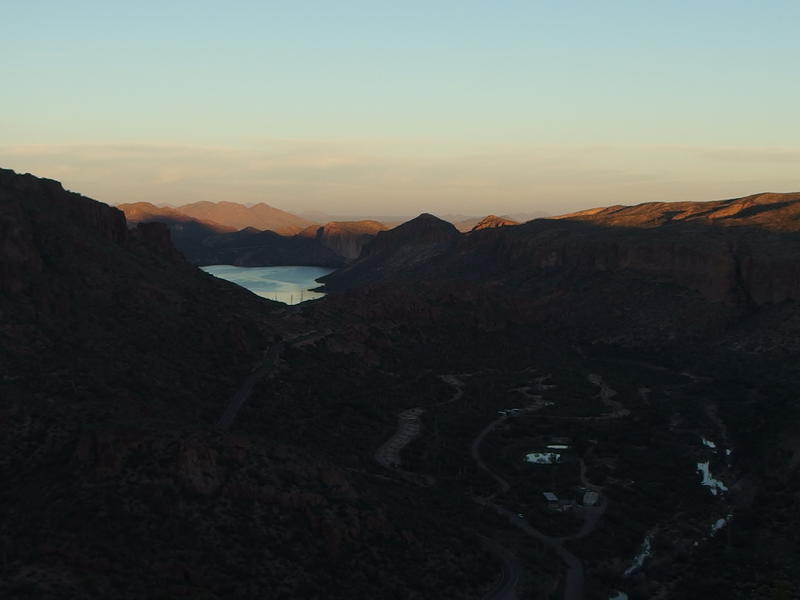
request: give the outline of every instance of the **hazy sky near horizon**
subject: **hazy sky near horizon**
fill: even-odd
[[[605,204],[671,200],[708,200],[766,191],[800,191],[799,39],[800,1],[583,1],[357,0],[104,2],[31,0],[3,6],[4,34],[0,40],[0,68],[5,78],[0,101],[0,166],[61,180],[68,188],[112,204],[137,201],[177,204],[199,200],[263,201],[293,212],[316,210],[330,214],[495,213],[556,213]]]

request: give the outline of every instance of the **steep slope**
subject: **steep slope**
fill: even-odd
[[[388,228],[380,222],[369,220],[362,221],[349,221],[329,222],[322,226],[310,226],[298,234],[298,236],[315,239],[338,255],[348,260],[352,260],[358,258],[364,246],[372,240],[380,232]]]
[[[186,215],[199,220],[210,221],[238,229],[250,227],[262,230],[268,230],[287,235],[294,235],[311,224],[305,219],[262,203],[249,207],[234,202],[222,201],[217,203],[205,201],[178,206],[175,210]]]
[[[220,234],[234,232],[235,228],[208,221],[198,220],[171,208],[159,207],[145,202],[123,204],[116,207],[124,212],[129,223],[146,223],[155,222],[162,223],[168,226],[172,240],[178,250],[191,262],[195,264],[205,264],[206,249],[205,242],[208,238]]]
[[[486,560],[479,548],[465,549],[466,538],[405,508],[405,503],[368,482],[333,453],[277,443],[268,430],[226,433],[215,425],[232,395],[278,340],[308,333],[314,326],[297,313],[208,275],[184,261],[171,245],[166,226],[149,222],[129,229],[121,211],[65,190],[57,182],[0,170],[0,477],[0,510],[6,517],[0,524],[0,597],[149,599],[153,597],[270,598],[435,597],[481,598],[493,574],[480,566]],[[269,415],[270,391],[256,408]]]
[[[343,257],[322,243],[317,238],[300,236],[283,236],[272,231],[262,231],[252,228],[247,228],[237,232],[209,236],[203,242],[202,247],[192,251],[192,261],[198,264],[227,264],[252,267],[263,266],[297,265],[335,267],[342,266],[345,262]]]
[[[425,213],[392,229],[378,232],[377,236],[364,247],[357,262],[320,280],[332,289],[397,278],[411,277],[420,269],[427,269],[454,247],[461,235],[452,224],[429,214]]]
[[[0,344],[7,369],[17,364],[18,376],[32,368],[39,372],[37,385],[58,389],[65,369],[71,373],[70,396],[98,385],[107,386],[109,411],[116,395],[133,394],[145,405],[150,391],[163,384],[160,393],[174,395],[173,406],[167,401],[155,411],[174,409],[195,391],[205,396],[195,369],[212,369],[232,376],[260,355],[271,328],[267,315],[279,305],[262,301],[245,290],[208,276],[184,261],[172,246],[167,228],[157,223],[140,224],[129,230],[122,211],[62,189],[60,183],[0,170],[0,195],[4,249],[0,263],[0,310],[7,316],[0,328]],[[157,341],[161,351],[178,357],[170,365],[159,362],[158,354],[145,350]],[[41,365],[29,362],[36,356]],[[138,370],[150,372],[146,378]]]

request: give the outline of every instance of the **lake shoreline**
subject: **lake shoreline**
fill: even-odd
[[[319,291],[321,286],[317,280],[335,271],[335,269],[315,266],[303,266],[244,267],[233,265],[206,265],[198,268],[211,275],[226,280],[245,288],[261,297],[291,305],[323,297],[325,293]]]

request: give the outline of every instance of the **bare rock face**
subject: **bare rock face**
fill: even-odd
[[[508,218],[495,216],[496,215],[488,215],[479,221],[470,231],[476,231],[507,226],[518,225],[518,222]]]
[[[556,225],[552,229],[562,232],[561,240],[545,240],[547,226],[540,224],[526,226],[531,235],[525,251],[533,252],[532,261],[542,268],[557,267],[591,272],[606,271],[621,275],[643,276],[654,280],[672,282],[700,292],[711,301],[738,302],[760,305],[800,299],[799,261],[800,257],[800,194],[760,194],[744,198],[722,201],[686,203],[651,203],[630,207],[612,207],[592,210],[560,217],[560,221],[573,224],[562,229]]]
[[[645,203],[633,206],[616,206],[596,208],[560,216],[554,218],[575,221],[582,221],[605,226],[645,228],[654,228],[670,224],[712,224],[724,227],[749,226],[767,230],[794,232],[800,230],[800,193],[762,193],[740,198],[727,200],[704,202],[661,202]]]
[[[149,222],[147,223],[139,223],[129,231],[130,242],[133,244],[140,242],[159,253],[162,256],[176,262],[184,260],[173,244],[170,230],[168,226],[162,223],[156,222]]]
[[[378,233],[388,228],[378,221],[364,220],[362,221],[336,222],[330,222],[320,227],[312,226],[299,233],[298,236],[314,238],[340,256],[350,261],[358,258],[364,248]]]

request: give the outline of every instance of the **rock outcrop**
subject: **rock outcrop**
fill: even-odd
[[[316,239],[320,243],[348,261],[351,261],[359,257],[365,245],[369,243],[378,233],[387,229],[385,225],[379,222],[370,220],[354,221],[330,222],[322,226],[311,226],[300,232],[298,236]]]
[[[488,215],[479,221],[470,231],[476,231],[513,225],[518,225],[518,222],[508,218],[495,216],[496,215]]]

